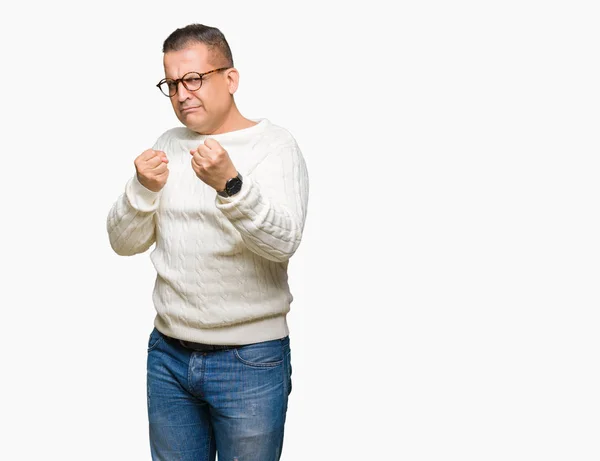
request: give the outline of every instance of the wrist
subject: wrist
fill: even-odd
[[[242,175],[236,171],[235,175],[234,175],[227,180],[224,186],[221,190],[217,190],[218,195],[225,197],[230,197],[236,194],[241,190],[243,179]]]

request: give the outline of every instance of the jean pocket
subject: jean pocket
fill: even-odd
[[[149,352],[155,348],[163,339],[163,337],[161,333],[155,328],[154,328],[150,334],[148,342],[147,351]]]
[[[284,353],[281,340],[277,339],[248,345],[240,346],[234,349],[234,354],[238,361],[248,366],[263,368],[268,367],[275,367],[281,365],[284,360]]]

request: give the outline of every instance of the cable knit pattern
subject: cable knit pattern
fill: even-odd
[[[222,197],[198,178],[192,169],[190,152],[207,138],[184,127],[172,128],[159,138],[153,148],[165,152],[169,160],[169,177],[161,192],[147,190],[134,174],[108,214],[107,229],[111,246],[117,254],[127,256],[141,253],[157,243],[150,256],[157,273],[152,300],[157,312],[154,324],[163,333],[180,339],[213,344],[245,344],[284,337],[289,334],[286,317],[293,299],[287,281],[288,261],[300,244],[307,211],[309,183],[305,161],[295,140],[289,132],[261,118],[258,124],[246,129],[210,136],[225,148],[243,179],[242,191],[232,197]]]

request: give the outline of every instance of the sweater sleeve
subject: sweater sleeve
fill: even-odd
[[[308,174],[304,158],[297,144],[293,143],[274,150],[267,155],[250,173],[243,177],[242,189],[233,197],[216,196],[216,206],[239,232],[247,248],[259,255],[272,261],[281,262],[287,261],[296,251],[301,241],[307,210],[309,186]]]
[[[140,183],[136,173],[126,184],[124,193],[116,201],[107,215],[107,230],[111,247],[118,255],[127,256],[143,253],[155,242],[155,214],[158,208],[162,191],[156,192],[149,190]],[[152,149],[159,149],[158,140]]]

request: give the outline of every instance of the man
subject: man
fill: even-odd
[[[301,151],[290,133],[266,119],[248,119],[242,116],[233,100],[239,80],[228,43],[219,29],[195,24],[174,31],[163,44],[165,78],[156,86],[169,98],[182,127],[172,128],[159,137],[154,147],[143,152],[134,160],[136,172],[108,214],[107,228],[112,249],[119,255],[140,254],[156,243],[150,257],[158,273],[152,297],[157,312],[148,345],[147,388],[150,445],[153,460],[214,460],[218,451],[220,460],[263,461],[280,460],[291,379],[291,351],[286,317],[292,300],[287,281],[288,261],[300,244],[306,215],[308,196],[308,175]]]

